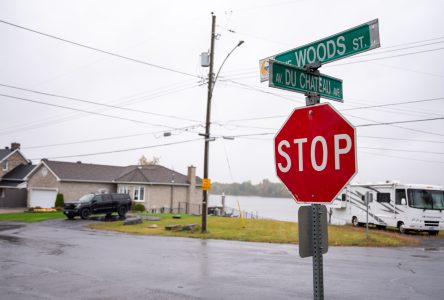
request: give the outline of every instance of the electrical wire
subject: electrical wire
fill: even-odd
[[[436,143],[441,144],[439,143],[444,143],[444,141],[429,140],[413,139],[404,138],[388,137],[369,136],[365,135],[359,135],[358,138],[362,138],[377,139],[391,140],[408,141],[418,142],[425,143]]]
[[[52,35],[39,31],[2,20],[0,20],[0,24],[1,23],[21,29],[41,35],[47,37],[60,41],[74,45],[91,50],[119,58],[141,64],[171,72],[188,76],[192,77],[199,78],[199,76],[185,72],[166,67],[144,61],[137,59],[132,58],[111,52],[76,42],[63,38]]]
[[[71,155],[53,157],[45,158],[48,159],[61,159],[68,158],[81,157],[92,156],[110,154],[126,152],[145,149],[161,147],[174,145],[193,142],[196,141],[201,141],[204,139],[200,138],[196,138],[198,139],[193,139],[174,142],[166,143],[162,144],[145,146],[132,148],[121,149],[109,151],[100,152],[83,154]],[[40,160],[43,158],[32,158],[29,160]]]
[[[95,115],[116,119],[134,122],[135,123],[143,124],[152,126],[163,127],[174,129],[176,128],[167,125],[155,123],[148,122],[132,119],[105,114],[97,112],[90,111],[82,109],[71,107],[55,104],[48,103],[40,101],[9,95],[4,94],[0,93],[0,96],[9,98],[17,100],[29,102],[48,106],[66,109],[85,113]]]
[[[191,119],[170,115],[150,112],[142,110],[133,109],[125,107],[107,104],[94,101],[81,99],[72,97],[55,94],[44,92],[29,89],[0,83],[0,86],[18,90],[30,92],[47,96],[61,98],[78,102],[92,104],[109,108],[123,110],[127,111],[140,113],[157,116],[169,118],[194,122],[198,122],[198,121]]]
[[[444,118],[444,117],[438,117],[434,118],[430,118],[413,120],[398,121],[388,122],[380,122],[376,123],[364,124],[357,125],[354,127],[368,127],[373,126],[390,125],[394,124],[413,123],[422,122],[439,120],[443,120]]]
[[[428,160],[419,159],[415,158],[399,156],[383,154],[380,154],[358,149],[361,153],[364,153],[377,156],[394,158],[407,160],[412,161],[416,161],[432,163],[439,163],[444,164],[444,161]]]
[[[69,142],[44,145],[42,145],[22,147],[22,149],[34,149],[47,148],[61,146],[65,146],[69,145],[89,143],[105,141],[120,139],[130,138],[148,135],[154,134],[152,135],[161,134],[171,131],[150,131],[152,132],[148,132],[136,134],[130,134],[118,136],[114,136],[105,138],[91,139],[82,140]],[[178,128],[174,129],[176,130],[181,131],[194,132],[191,130],[197,127],[204,127],[202,126],[204,125],[201,124],[197,125],[190,126]]]
[[[22,125],[16,125],[4,128],[0,134],[13,133],[18,131],[22,132],[26,130],[39,128],[50,125],[57,124],[77,118],[83,115],[80,113],[75,113],[65,117],[58,117],[51,119],[53,120],[48,120],[48,117],[41,120],[37,120],[32,122],[27,122]],[[188,89],[196,87],[197,86],[193,84],[192,86],[185,86],[158,92],[155,94],[150,95],[148,99],[152,99],[170,94],[179,92]],[[129,100],[131,101],[121,102],[121,104],[125,104],[130,103],[135,101],[133,100]],[[94,111],[99,111],[98,109]],[[106,111],[105,109],[101,111]]]

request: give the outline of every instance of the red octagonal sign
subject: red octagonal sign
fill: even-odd
[[[352,178],[357,173],[355,135],[355,128],[328,103],[295,109],[276,136],[274,140],[275,160],[277,175],[290,191],[297,202],[302,203],[330,203]]]

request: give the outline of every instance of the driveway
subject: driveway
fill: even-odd
[[[312,258],[299,258],[298,246],[273,244],[131,235],[91,230],[82,226],[95,221],[69,220],[53,220],[41,223],[25,224],[0,222],[0,293],[3,299],[247,299],[312,299]],[[331,247],[324,258],[325,299],[441,299],[444,294],[442,279],[444,264],[444,247],[388,248]]]

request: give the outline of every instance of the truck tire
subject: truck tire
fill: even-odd
[[[80,213],[80,215],[81,219],[85,220],[88,219],[91,214],[91,212],[89,208],[83,208]]]
[[[124,218],[127,212],[127,207],[123,205],[119,207],[118,208],[118,215],[123,218],[123,216]]]
[[[73,220],[74,219],[74,215],[72,214],[68,214],[67,217],[69,220]]]

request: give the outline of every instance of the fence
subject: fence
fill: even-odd
[[[179,202],[177,207],[169,208],[171,207],[166,207],[147,209],[148,212],[155,213],[166,213],[181,214],[200,215],[202,212],[202,205],[193,203]],[[228,207],[223,208],[222,206],[212,206],[208,208],[208,213],[209,215],[229,217],[237,218],[240,217],[240,211],[234,208]],[[268,219],[258,215],[258,212],[249,212],[242,209],[242,214],[243,218],[248,219]]]

